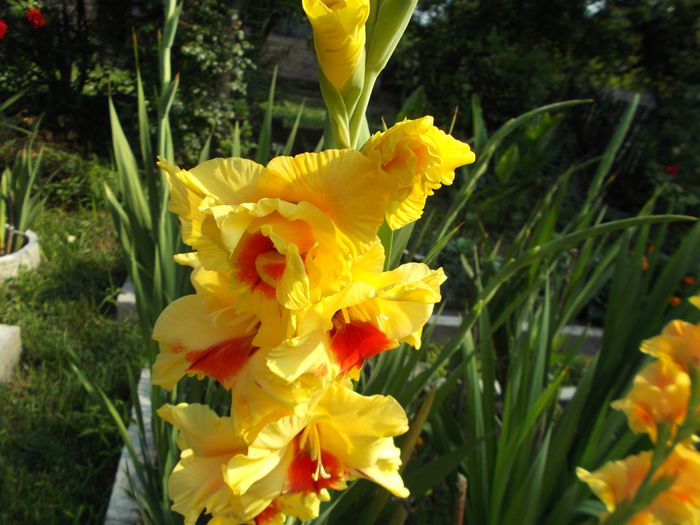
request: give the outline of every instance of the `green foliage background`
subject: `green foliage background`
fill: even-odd
[[[700,203],[700,153],[695,146],[700,138],[700,3],[696,0],[662,0],[654,2],[632,2],[624,0],[608,0],[604,2],[545,0],[427,0],[419,2],[417,13],[388,69],[383,86],[405,97],[421,85],[427,92],[427,112],[433,112],[444,127],[450,122],[454,108],[459,105],[462,114],[456,124],[457,133],[467,137],[470,118],[467,102],[472,94],[480,95],[487,126],[491,129],[515,115],[552,101],[579,98],[593,98],[597,107],[580,108],[567,117],[556,138],[563,151],[563,163],[568,163],[599,149],[634,91],[645,95],[628,147],[622,151],[617,163],[618,179],[612,186],[607,200],[615,207],[631,212],[641,206],[656,185],[669,183],[668,197],[687,210]],[[670,178],[664,168],[671,166],[678,167],[678,174]],[[548,176],[546,169],[538,175]]]

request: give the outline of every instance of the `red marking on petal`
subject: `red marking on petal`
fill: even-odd
[[[284,272],[286,267],[286,263],[271,263],[273,264],[268,264],[263,267],[266,274],[270,276],[273,280],[278,281],[282,276]]]
[[[298,436],[294,441],[295,455],[287,470],[287,486],[286,490],[290,493],[305,492],[319,492],[324,489],[342,489],[342,482],[346,475],[346,471],[339,459],[329,452],[321,450],[321,463],[325,472],[328,477],[318,476],[318,480],[314,480],[314,475],[317,471],[318,461],[311,458],[308,448],[299,448]]]
[[[274,289],[265,283],[260,283],[260,278],[256,266],[256,261],[257,257],[264,253],[274,250],[274,246],[271,240],[259,232],[255,232],[257,233],[244,235],[236,249],[233,255],[232,265],[234,266],[236,277],[241,281],[249,285],[254,289],[260,288],[263,291],[268,291],[266,287],[271,289],[274,296]]]
[[[391,340],[372,323],[352,320],[351,322],[342,324],[331,332],[331,347],[343,373],[354,367],[361,367],[364,361],[370,357],[396,346],[395,341]]]
[[[321,450],[321,462],[326,473],[330,475],[327,479],[319,475],[317,481],[312,477],[317,470],[317,461],[313,460],[306,449],[299,449],[287,470],[287,484],[290,493],[307,492],[313,492],[317,493],[324,489],[339,489],[345,474],[345,470],[339,460],[331,454]]]
[[[186,354],[185,359],[191,363],[187,371],[200,371],[218,381],[225,386],[234,378],[257,348],[251,345],[254,335],[249,335],[244,337],[234,338],[214,344],[206,349],[191,351]]]
[[[282,276],[286,268],[286,260],[284,255],[274,251],[269,251],[257,256],[255,263],[257,272],[260,279],[272,287],[275,287]]]
[[[273,522],[274,518],[281,512],[276,500],[273,500],[263,511],[254,518],[255,525],[265,525],[269,523]]]

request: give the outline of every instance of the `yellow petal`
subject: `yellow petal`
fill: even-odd
[[[692,369],[700,368],[700,324],[695,325],[681,320],[674,320],[667,324],[660,335],[644,341],[641,346],[641,351],[659,358],[667,357],[677,363],[684,371],[688,372]]]
[[[342,234],[349,236],[353,242],[366,243],[373,241],[382,219],[385,196],[377,187],[376,169],[365,156],[355,150],[329,150],[318,153],[306,153],[291,157],[276,157],[269,162],[268,167],[277,177],[266,178],[268,191],[282,195],[287,202],[307,201],[330,217]]]
[[[337,371],[333,372],[324,340],[320,331],[315,331],[305,336],[286,339],[284,343],[270,350],[267,356],[267,365],[272,372],[285,381],[291,383],[295,381],[301,376],[309,373],[321,379],[329,375],[334,377]]]
[[[153,338],[159,342],[160,351],[153,368],[153,383],[169,389],[185,374],[213,377],[227,387],[253,350],[252,343],[258,323],[257,319],[250,314],[226,318],[228,322],[223,325],[217,317],[216,306],[204,295],[190,295],[178,299],[172,303],[161,313],[154,327]]]
[[[264,510],[270,503],[272,498],[262,498],[257,494],[234,495],[223,479],[222,469],[231,457],[245,450],[245,444],[235,431],[231,418],[218,417],[212,410],[205,406],[197,404],[189,405],[183,403],[177,406],[165,405],[158,410],[158,415],[180,430],[178,446],[183,450],[179,461],[169,479],[168,488],[170,497],[174,502],[172,509],[185,516],[185,524],[194,525],[202,512],[214,515],[215,520],[224,523],[246,523]]]
[[[376,133],[361,150],[381,171],[384,178],[383,183],[389,195],[386,220],[391,229],[397,229],[421,217],[427,197],[444,184],[452,184],[454,177],[454,171],[457,167],[474,162],[475,157],[468,145],[457,140],[433,126],[433,117],[428,116],[415,120],[405,120],[396,124],[386,131]]]
[[[233,432],[233,421],[227,417],[220,417],[206,405],[181,403],[176,406],[166,404],[159,408],[157,412],[160,417],[180,430],[178,445],[182,450],[193,449],[197,455],[210,456],[217,456],[225,454],[235,454],[245,449],[245,442]]]
[[[671,440],[675,435],[675,429],[684,422],[690,395],[691,379],[678,365],[665,358],[656,360],[644,367],[642,371],[634,377],[634,387],[624,398],[614,402],[611,406],[616,409],[622,410],[627,415],[629,427],[635,432],[648,433],[653,442],[656,442],[658,425],[664,423],[672,425],[672,431]]]
[[[356,476],[365,477],[381,485],[398,497],[405,497],[409,495],[398,472],[400,465],[400,451],[393,443],[392,437],[405,433],[408,429],[408,422],[402,407],[393,398],[379,395],[366,397],[340,385],[332,385],[317,407],[316,412],[326,411],[326,417],[320,418],[318,422],[323,448],[338,458],[346,468],[352,469]]]
[[[369,0],[303,0],[302,5],[311,23],[314,37],[314,44],[319,64],[323,72],[336,89],[340,90],[344,87],[359,61],[364,50],[365,38],[365,30],[364,26],[369,13]]]
[[[238,375],[232,389],[232,412],[235,416],[236,432],[249,442],[254,440],[261,428],[283,417],[295,415],[300,416],[305,414],[317,403],[323,392],[328,379],[314,374],[300,374],[291,382],[279,377],[268,368],[269,355],[262,349],[254,354]]]
[[[260,482],[260,486],[265,488],[267,493],[273,494],[282,490],[286,473],[286,466],[290,460],[289,455],[293,452],[288,446],[293,439],[303,428],[307,421],[306,417],[289,416],[281,418],[265,426],[255,437],[248,449],[247,454],[241,453],[231,458],[224,470],[224,479],[235,494],[245,494],[253,484]]]

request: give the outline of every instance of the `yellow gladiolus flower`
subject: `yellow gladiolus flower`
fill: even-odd
[[[187,172],[163,163],[159,165],[168,172],[171,186],[170,209],[181,217],[184,241],[197,250],[197,257],[205,269],[230,274],[232,291],[239,294],[237,309],[253,311],[261,318],[272,317],[277,314],[278,305],[295,310],[319,300],[326,292],[347,278],[347,261],[363,251],[374,238],[382,219],[384,195],[377,191],[372,166],[361,153],[350,150],[330,150],[319,153],[275,158],[266,167],[238,158],[210,160]]]
[[[220,418],[210,409],[203,405],[191,405],[181,404],[177,406],[165,405],[158,410],[159,416],[180,430],[178,445],[182,451],[180,460],[169,479],[168,487],[170,498],[174,501],[172,509],[184,516],[186,525],[194,525],[202,512],[205,511],[217,518],[225,517],[224,523],[243,523],[249,521],[266,509],[275,497],[266,496],[256,496],[254,487],[244,495],[235,495],[224,482],[221,468],[227,459],[246,450],[246,444],[233,430],[231,418]]]
[[[647,507],[637,514],[628,522],[635,525],[648,524],[658,525],[673,524],[694,525],[700,523],[700,454],[690,447],[681,444],[677,446],[653,476],[655,480],[662,476],[673,478],[672,485],[664,491]],[[600,469],[592,473],[581,468],[577,468],[577,474],[605,504],[610,513],[623,501],[630,501],[636,494],[650,466],[651,460],[651,452],[644,452],[620,461],[608,462]]]
[[[319,403],[304,415],[283,417],[262,428],[249,444],[246,452],[231,457],[222,475],[234,494],[248,494],[254,487],[264,487],[269,494],[280,493],[285,496],[297,494],[314,494],[323,499],[328,498],[328,489],[344,489],[347,481],[360,477],[366,478],[383,486],[398,497],[407,497],[408,493],[398,472],[401,463],[399,449],[394,446],[392,437],[406,432],[408,428],[407,419],[401,407],[393,398],[382,396],[365,397],[338,383],[333,383],[328,389]]]
[[[635,377],[633,387],[626,397],[611,404],[613,408],[624,411],[627,416],[630,428],[635,432],[649,434],[652,441],[656,442],[658,425],[662,423],[670,423],[672,427],[671,439],[675,436],[675,430],[685,420],[690,394],[690,377],[678,365],[667,359],[659,359],[648,365]]]
[[[159,342],[160,352],[153,367],[153,383],[171,390],[177,381],[185,375],[195,375],[200,378],[206,376],[214,378],[229,389],[237,374],[257,348],[253,343],[260,322],[254,314],[237,315],[216,316],[216,311],[210,308],[206,298],[199,295],[188,295],[178,299],[166,307],[157,320],[154,329],[153,338]]]
[[[644,341],[641,346],[641,351],[659,358],[666,358],[675,362],[687,373],[694,369],[700,369],[700,324],[696,325],[680,320],[674,320],[665,326],[660,335]]]
[[[199,378],[210,377],[215,379],[232,392],[232,409],[236,414],[236,431],[245,436],[271,419],[283,416],[302,413],[318,401],[331,378],[328,374],[331,364],[317,361],[315,368],[310,366],[291,383],[272,372],[267,366],[268,350],[254,345],[258,323],[255,318],[247,315],[236,317],[217,315],[206,308],[206,299],[199,295],[190,295],[179,299],[169,305],[157,321],[154,331],[154,338],[160,343],[160,352],[153,367],[153,383],[171,390],[184,375],[192,375]]]
[[[445,279],[442,269],[431,270],[424,264],[413,263],[405,264],[390,272],[381,272],[384,258],[382,245],[378,243],[352,266],[353,282],[340,291],[325,298],[298,316],[298,329],[294,336],[269,352],[267,356],[270,369],[289,382],[310,370],[318,370],[332,362],[331,376],[348,373],[355,378],[365,360],[379,353],[397,347],[401,341],[420,349],[422,328],[431,316],[434,304],[440,301],[440,286]]]
[[[302,4],[312,26],[315,48],[319,64],[324,74],[337,90],[342,90],[358,64],[364,52],[365,40],[365,23],[369,14],[370,5],[369,0],[303,0]]]
[[[391,229],[397,229],[421,217],[426,199],[444,184],[452,184],[454,177],[454,171],[457,167],[474,162],[475,156],[468,145],[459,141],[435,127],[431,115],[415,120],[405,120],[396,124],[386,131],[374,134],[361,151],[380,169],[384,179],[385,190],[389,196],[386,220]]]
[[[206,406],[197,404],[188,405],[184,403],[176,406],[164,405],[158,411],[159,416],[180,430],[177,444],[182,451],[180,460],[170,477],[168,484],[169,494],[174,503],[171,508],[185,517],[185,525],[194,525],[203,512],[213,515],[210,523],[217,525],[232,525],[253,522],[257,525],[270,525],[281,522],[282,513],[290,514],[304,520],[317,516],[321,498],[315,493],[287,496],[268,491],[269,483],[260,482],[252,484],[244,494],[235,494],[224,481],[223,469],[231,458],[247,451],[247,445],[237,433],[232,418],[218,416]]]

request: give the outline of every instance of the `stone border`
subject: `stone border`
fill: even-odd
[[[19,361],[21,353],[21,331],[19,326],[0,324],[0,383],[7,383],[13,378],[15,368]]]
[[[0,281],[4,281],[15,277],[19,274],[20,268],[27,270],[32,269],[38,266],[41,258],[38,237],[33,231],[29,230],[25,232],[14,232],[28,240],[27,243],[19,250],[7,255],[0,256]]]
[[[603,336],[603,329],[596,327],[592,327],[580,325],[566,325],[559,333],[559,335],[569,336],[570,340],[565,345],[575,344],[579,344],[579,353],[591,356],[596,354],[601,348]],[[429,324],[434,324],[433,332],[431,340],[438,341],[444,341],[457,335],[463,318],[457,314],[451,313],[430,316]],[[576,386],[565,386],[560,388],[559,401],[566,404],[572,400],[576,392]],[[521,331],[526,332],[529,327],[527,323],[524,323]],[[496,384],[496,390],[500,394],[500,385]]]
[[[569,336],[572,340],[570,344],[576,344],[578,339],[581,339],[579,351],[585,355],[595,355],[601,347],[603,336],[603,330],[597,327],[578,325],[567,325],[560,330],[559,335],[564,336]],[[433,333],[431,339],[433,341],[444,341],[457,335],[462,321],[462,317],[454,313],[443,313],[442,315],[432,315],[427,325],[434,324]],[[523,323],[522,330],[525,333],[529,328],[527,323]]]
[[[143,523],[137,502],[133,498],[129,477],[129,473],[134,474],[134,464],[126,446],[123,444],[109,501],[104,520],[104,525],[135,525]],[[137,389],[138,399],[142,414],[148,451],[154,451],[152,428],[152,414],[150,392],[150,371],[149,367],[143,367],[141,373]],[[117,319],[129,319],[134,321],[138,320],[133,282],[128,275],[117,298]],[[133,406],[130,413],[131,419],[127,430],[129,438],[142,462],[144,455],[138,433],[138,428],[136,424],[136,412]],[[138,487],[138,479],[132,478],[133,483]]]
[[[137,322],[138,320],[138,312],[136,302],[134,286],[133,282],[129,276],[127,276],[117,297],[116,310],[116,315],[118,320],[128,319]]]
[[[143,523],[138,505],[132,496],[131,484],[132,482],[138,492],[140,485],[138,479],[134,475],[134,464],[125,444],[122,448],[113,486],[104,521],[104,525],[137,525]],[[152,453],[155,449],[153,441],[152,428],[152,416],[150,392],[150,371],[149,367],[143,367],[137,389],[143,420],[147,452],[142,449],[136,418],[136,410],[132,407],[131,413],[131,421],[127,430],[129,438],[138,456],[140,461],[153,461]],[[132,478],[130,483],[130,474]]]

